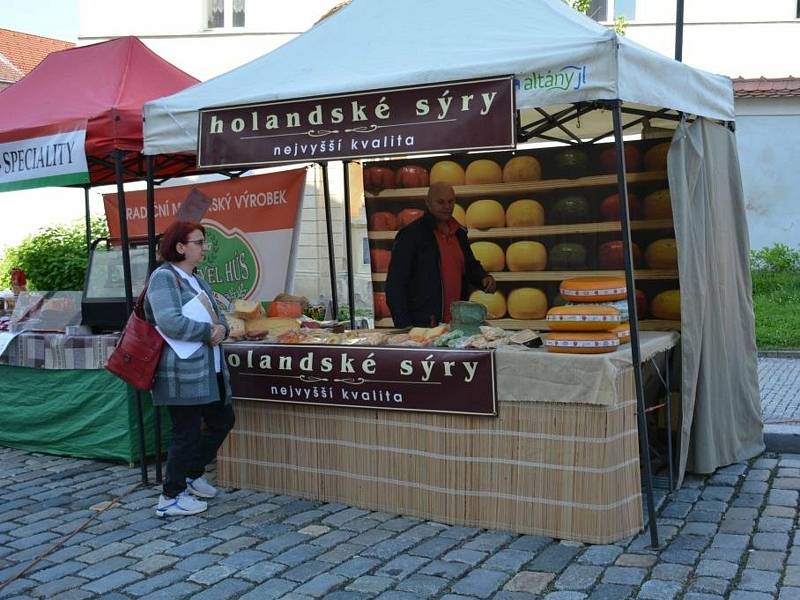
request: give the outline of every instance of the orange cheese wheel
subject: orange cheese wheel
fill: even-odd
[[[618,349],[620,342],[616,334],[609,332],[554,332],[546,335],[544,343],[545,348],[548,352],[576,354],[595,354],[613,352]]]
[[[681,320],[681,301],[679,289],[674,289],[661,292],[654,297],[651,304],[650,311],[653,316],[658,319],[673,320]]]
[[[630,327],[628,322],[625,322],[610,330],[610,331],[618,336],[621,345],[630,342]]]
[[[566,300],[572,302],[601,302],[626,299],[626,284],[624,278],[614,277],[586,276],[573,278],[562,281],[560,288],[560,294]]]
[[[549,310],[546,317],[547,323],[551,330],[558,331],[609,331],[618,326],[623,321],[619,310],[611,306],[590,304],[580,306],[564,306],[554,307]]]

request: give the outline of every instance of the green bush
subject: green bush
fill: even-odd
[[[780,243],[777,243],[771,246],[755,251],[751,251],[751,268],[755,271],[782,272],[787,272],[800,271],[800,251]]]
[[[71,224],[50,226],[24,239],[19,245],[7,248],[0,261],[0,288],[10,287],[10,273],[12,268],[18,267],[27,274],[28,288],[32,290],[82,290],[87,264],[87,254],[85,224],[83,220]],[[108,236],[108,228],[104,218],[94,218],[92,222],[92,233],[95,238]]]

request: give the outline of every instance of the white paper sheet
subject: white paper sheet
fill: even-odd
[[[182,306],[182,313],[184,317],[197,322],[214,324],[216,321],[210,301],[205,292],[201,292]],[[155,327],[164,339],[181,359],[188,358],[202,346],[203,342],[180,340],[167,336],[159,327]]]

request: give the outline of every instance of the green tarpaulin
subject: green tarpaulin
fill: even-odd
[[[106,370],[57,370],[14,367],[0,365],[0,445],[38,452],[86,458],[121,460],[133,464],[139,455],[135,394],[126,384]],[[146,446],[148,457],[154,455],[153,408],[149,394],[143,394]],[[170,425],[168,413],[162,409],[162,451],[165,451]]]

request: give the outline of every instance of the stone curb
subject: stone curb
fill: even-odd
[[[758,353],[758,358],[772,358],[795,359],[800,359],[800,349],[795,349],[793,350],[782,350],[760,351]]]

